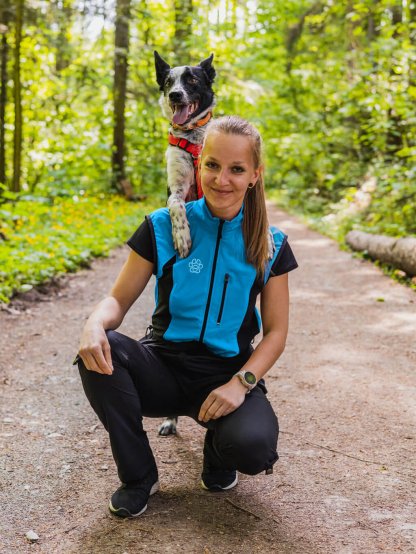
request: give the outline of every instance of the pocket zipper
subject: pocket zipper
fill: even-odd
[[[221,321],[224,306],[226,293],[227,288],[230,276],[227,272],[224,277],[224,282],[222,296],[221,301],[220,308],[217,320],[217,325],[219,325]]]

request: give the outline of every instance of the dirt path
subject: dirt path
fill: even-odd
[[[269,396],[279,415],[281,427],[280,457],[272,476],[241,477],[239,487],[227,494],[211,495],[198,488],[203,430],[187,418],[180,419],[180,435],[175,438],[157,438],[157,420],[145,420],[147,429],[158,460],[162,491],[151,499],[147,513],[137,520],[123,521],[108,514],[107,502],[118,482],[106,436],[83,394],[76,369],[71,366],[83,322],[95,303],[105,294],[123,262],[127,250],[119,248],[109,259],[95,262],[93,268],[70,277],[65,287],[43,302],[20,301],[14,304],[15,313],[0,312],[0,499],[0,552],[15,552],[111,554],[176,552],[206,554],[273,552],[278,553],[335,554],[415,552],[416,536],[415,488],[416,424],[416,294],[384,277],[374,266],[339,250],[335,243],[306,228],[292,217],[271,208],[271,220],[288,233],[300,266],[291,276],[291,329],[286,351],[268,378]],[[154,303],[150,289],[129,315],[121,330],[136,337],[142,336]],[[39,542],[30,545],[24,534],[32,528],[39,536]]]

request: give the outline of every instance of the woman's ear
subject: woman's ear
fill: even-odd
[[[259,178],[262,174],[264,170],[264,166],[262,165],[261,165],[256,169],[254,170],[252,182],[256,184],[258,182]]]

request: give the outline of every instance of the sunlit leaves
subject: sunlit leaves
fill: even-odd
[[[195,64],[213,52],[217,76],[214,87],[217,95],[216,116],[233,112],[250,120],[258,126],[264,139],[268,187],[280,190],[290,204],[321,218],[333,214],[342,232],[354,226],[400,235],[416,233],[416,114],[416,27],[414,3],[365,0],[360,1],[258,0],[252,2],[192,0],[192,33],[181,51],[182,64]],[[28,0],[24,32],[21,47],[24,129],[23,156],[23,192],[44,200],[33,205],[33,214],[48,213],[55,198],[67,203],[83,189],[91,193],[109,192],[111,173],[114,2],[64,2],[72,8],[70,19],[64,20],[58,2],[37,2]],[[126,172],[137,193],[151,193],[162,206],[166,195],[165,149],[169,123],[160,114],[158,86],[155,81],[153,54],[155,48],[172,64],[176,61],[174,3],[157,0],[132,0],[132,15],[126,114]],[[7,237],[16,232],[16,259],[39,244],[39,254],[33,253],[42,278],[65,266],[48,267],[41,235],[32,235],[29,206],[26,215],[15,210],[7,216],[8,202],[0,206],[1,232]],[[360,211],[349,210],[366,175],[372,175],[377,183],[369,206]],[[13,125],[12,82],[9,82],[6,116],[7,168],[11,176]],[[93,253],[90,246],[83,244],[85,229],[81,226],[71,238],[78,261]],[[55,246],[67,244],[67,231],[46,225],[45,232]],[[58,52],[64,52],[68,64],[57,70]],[[24,271],[33,271],[28,261],[24,270],[16,269],[22,284]],[[71,247],[62,254],[71,270]],[[103,223],[99,217],[89,225],[98,227]],[[13,48],[13,32],[7,39]],[[13,244],[4,240],[0,248]]]
[[[55,275],[75,270],[79,267],[87,265],[93,257],[107,255],[111,248],[125,241],[142,221],[144,215],[156,206],[147,204],[128,203],[117,197],[93,197],[69,196],[65,198],[57,198],[53,201],[48,198],[28,198],[17,203],[5,202],[0,207],[0,302],[6,302],[16,292],[27,290],[28,286],[43,283]]]

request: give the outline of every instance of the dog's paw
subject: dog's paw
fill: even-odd
[[[268,249],[269,259],[272,259],[275,251],[275,245],[272,231],[270,230],[269,229],[268,238]]]
[[[175,225],[172,226],[172,230],[173,240],[174,246],[178,253],[181,258],[184,258],[188,256],[190,252],[192,244],[188,222],[186,221],[184,227],[175,227]]]
[[[168,202],[170,215],[172,224],[172,237],[175,250],[177,250],[180,257],[183,258],[188,257],[192,244],[188,220],[187,219],[185,205],[183,201],[179,201],[174,198],[170,198]]]
[[[160,425],[158,429],[158,433],[160,436],[164,436],[175,435],[177,434],[177,419],[175,418],[168,418]]]

